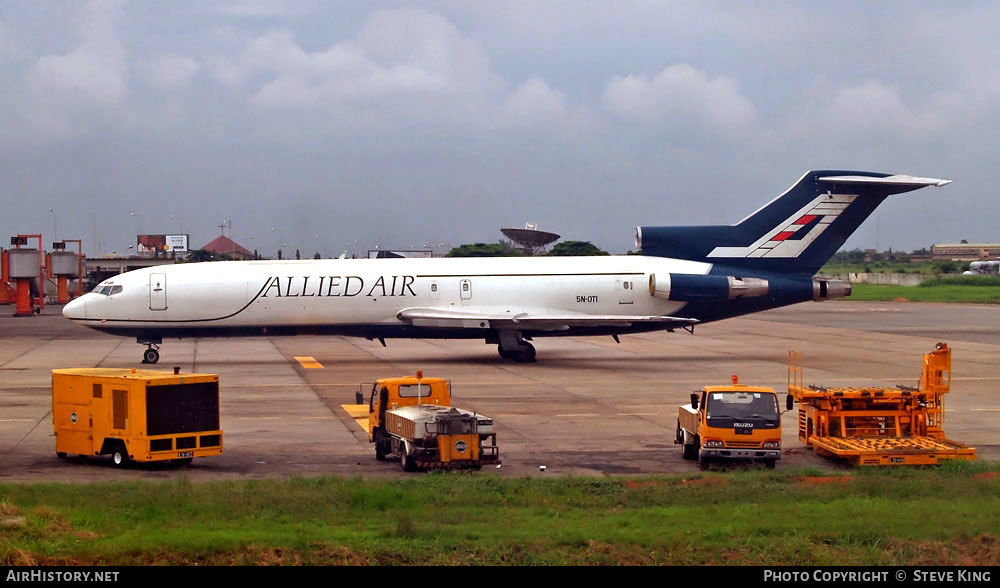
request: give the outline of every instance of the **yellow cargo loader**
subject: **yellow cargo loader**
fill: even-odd
[[[798,420],[798,435],[800,440],[818,454],[847,461],[854,465],[870,466],[893,465],[936,465],[948,459],[976,460],[976,449],[946,438],[943,431],[944,397],[950,390],[951,370],[951,351],[947,344],[939,343],[933,351],[924,355],[923,366],[919,387],[899,386],[895,388],[870,387],[836,388],[802,385],[801,352],[789,352],[788,392],[799,403]]]
[[[122,468],[132,462],[172,461],[183,464],[190,463],[193,458],[219,455],[223,452],[222,435],[219,420],[219,375],[128,369],[85,368],[52,370],[52,410],[57,456],[63,458],[72,453],[84,456],[111,455],[114,464]]]

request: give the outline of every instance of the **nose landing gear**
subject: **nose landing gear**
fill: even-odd
[[[162,342],[161,338],[154,339],[148,338],[137,338],[137,343],[146,345],[147,349],[143,353],[142,364],[155,364],[159,361],[160,355],[158,350],[159,346]]]

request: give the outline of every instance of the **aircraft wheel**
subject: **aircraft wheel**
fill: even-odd
[[[112,461],[115,466],[121,468],[127,467],[130,461],[128,453],[124,445],[119,443],[112,452]]]
[[[498,345],[497,346],[497,353],[499,353],[501,358],[508,359],[517,359],[517,351],[509,351]]]
[[[158,351],[152,348],[148,348],[143,354],[143,363],[150,364],[156,364],[159,360],[160,355]]]
[[[516,352],[515,361],[523,363],[536,362],[536,351],[533,345],[524,342],[525,348]]]

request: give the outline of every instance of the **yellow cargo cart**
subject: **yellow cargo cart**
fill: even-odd
[[[125,467],[130,461],[145,462],[171,460],[177,463],[190,463],[193,458],[219,455],[224,451],[219,419],[219,375],[129,369],[82,368],[52,370],[52,412],[57,454],[61,459],[72,453],[87,456],[111,455],[113,464]]]
[[[943,433],[944,397],[950,390],[951,368],[951,349],[944,343],[939,343],[933,351],[924,355],[923,368],[919,387],[899,386],[895,388],[870,387],[836,388],[803,385],[801,352],[789,352],[788,390],[798,404],[798,438],[818,454],[844,460],[854,465],[936,465],[947,459],[976,460],[976,448],[947,439]]]

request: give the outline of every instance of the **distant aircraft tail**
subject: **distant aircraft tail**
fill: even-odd
[[[644,255],[689,259],[738,268],[791,274],[814,275],[887,196],[930,186],[942,186],[951,182],[946,180],[869,172],[821,170],[807,172],[787,191],[733,226],[671,227],[638,227],[636,241]]]

